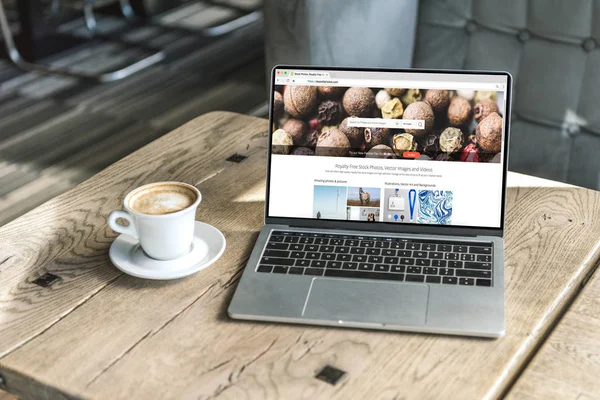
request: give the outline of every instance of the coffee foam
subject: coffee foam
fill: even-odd
[[[189,188],[183,185],[171,184],[158,184],[146,187],[134,193],[128,201],[128,205],[132,210],[143,214],[154,215],[159,215],[168,214],[180,211],[192,205],[196,201],[197,197],[195,192]]]

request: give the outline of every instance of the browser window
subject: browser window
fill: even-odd
[[[301,218],[411,224],[445,225],[499,228],[501,224],[505,139],[506,93],[508,81],[505,75],[483,74],[276,69],[274,75],[272,114],[270,181],[268,215],[272,217]]]

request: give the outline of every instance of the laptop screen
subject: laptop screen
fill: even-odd
[[[494,228],[502,228],[502,210],[505,153],[508,77],[504,74],[429,72],[395,72],[285,68],[281,67],[273,71],[273,92],[268,211],[268,217],[358,221],[369,223],[443,225]]]

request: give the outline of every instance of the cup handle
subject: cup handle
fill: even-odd
[[[110,213],[108,219],[108,223],[111,228],[116,232],[128,235],[136,239],[139,239],[134,223],[133,219],[128,213],[123,211],[118,210]],[[117,222],[118,217],[128,221],[130,225],[126,226],[117,223]]]

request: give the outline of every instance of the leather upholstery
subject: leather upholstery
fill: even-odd
[[[426,68],[481,69],[508,70],[514,78],[513,95],[513,113],[509,169],[516,171],[567,182],[600,190],[600,0],[422,0],[420,6],[413,66]]]

